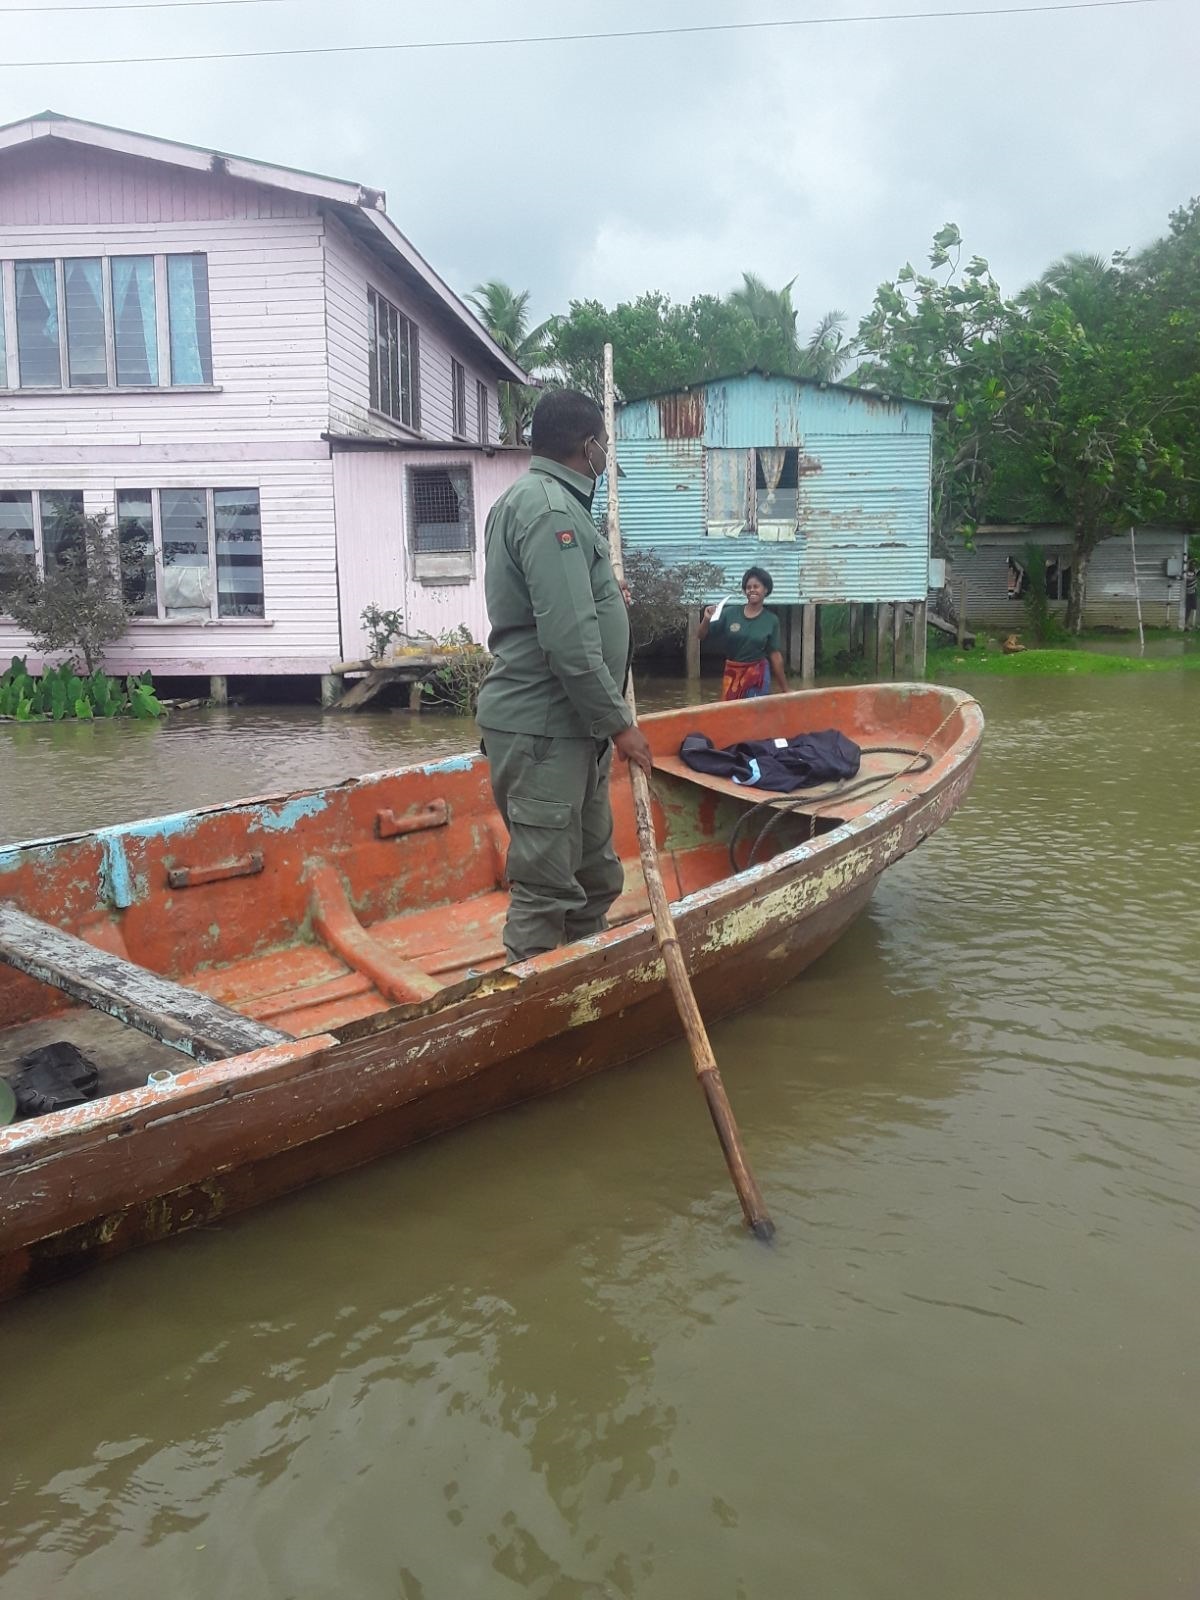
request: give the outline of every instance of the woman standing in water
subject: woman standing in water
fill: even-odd
[[[746,599],[744,607],[723,605],[717,617],[718,607],[710,606],[705,609],[698,632],[701,642],[711,634],[723,644],[726,656],[721,697],[725,701],[788,692],[781,646],[781,631],[778,615],[765,610],[764,604],[773,587],[772,579],[765,569],[754,565],[745,572],[741,586]]]

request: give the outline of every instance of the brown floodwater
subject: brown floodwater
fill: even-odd
[[[4,1600],[333,1600],[616,1600],[1147,1600],[1200,1593],[1200,1250],[1200,836],[1200,674],[975,681],[989,725],[974,795],[949,826],[886,876],[867,915],[807,976],[763,1005],[714,1029],[714,1042],[779,1233],[770,1249],[745,1237],[686,1054],[678,1047],[228,1223],[125,1258],[93,1275],[0,1309],[0,1593]],[[314,711],[181,714],[165,726],[0,728],[0,840],[313,783],[467,744],[465,725],[386,715],[323,719]]]

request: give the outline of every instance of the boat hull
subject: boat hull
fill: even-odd
[[[0,1298],[49,1282],[138,1245],[217,1221],[401,1148],[631,1060],[678,1036],[679,1026],[648,916],[497,975],[446,1005],[401,1005],[340,1030],[277,1044],[179,1073],[168,1097],[140,1087],[0,1132]],[[703,1014],[710,1022],[744,1008],[791,981],[833,944],[867,905],[882,872],[939,827],[961,803],[973,776],[979,742],[975,729],[922,786],[869,809],[853,822],[677,900],[673,907],[683,952]]]

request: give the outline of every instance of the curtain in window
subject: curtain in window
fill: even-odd
[[[102,273],[101,260],[97,259],[69,259],[64,262],[64,273],[69,381],[70,386],[104,386],[108,381]]]
[[[62,380],[59,349],[56,272],[54,262],[16,262],[16,301],[18,346],[21,387],[60,387]]]
[[[160,507],[164,603],[167,617],[208,617],[211,613],[211,584],[209,562],[209,536],[206,492],[201,489],[163,489],[160,494]]]
[[[168,303],[170,339],[171,383],[176,384],[207,384],[212,382],[210,321],[208,291],[207,258],[202,255],[173,255],[167,257]]]
[[[746,530],[749,489],[749,454],[746,450],[710,449],[705,451],[707,487],[707,533],[711,536],[736,536]]]
[[[157,385],[159,381],[153,258],[132,256],[112,258],[112,283],[118,385]]]
[[[772,493],[778,488],[784,471],[786,452],[785,448],[758,448],[757,453],[759,465],[762,471],[767,492]]]
[[[262,561],[262,542],[259,497],[257,490],[214,490],[214,498],[218,609],[218,617],[261,617],[265,615]]]

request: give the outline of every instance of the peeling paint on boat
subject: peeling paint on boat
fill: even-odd
[[[290,832],[301,820],[319,815],[328,808],[329,800],[323,792],[314,792],[294,797],[276,810],[263,808],[249,824],[249,831],[265,830],[271,832]]]

